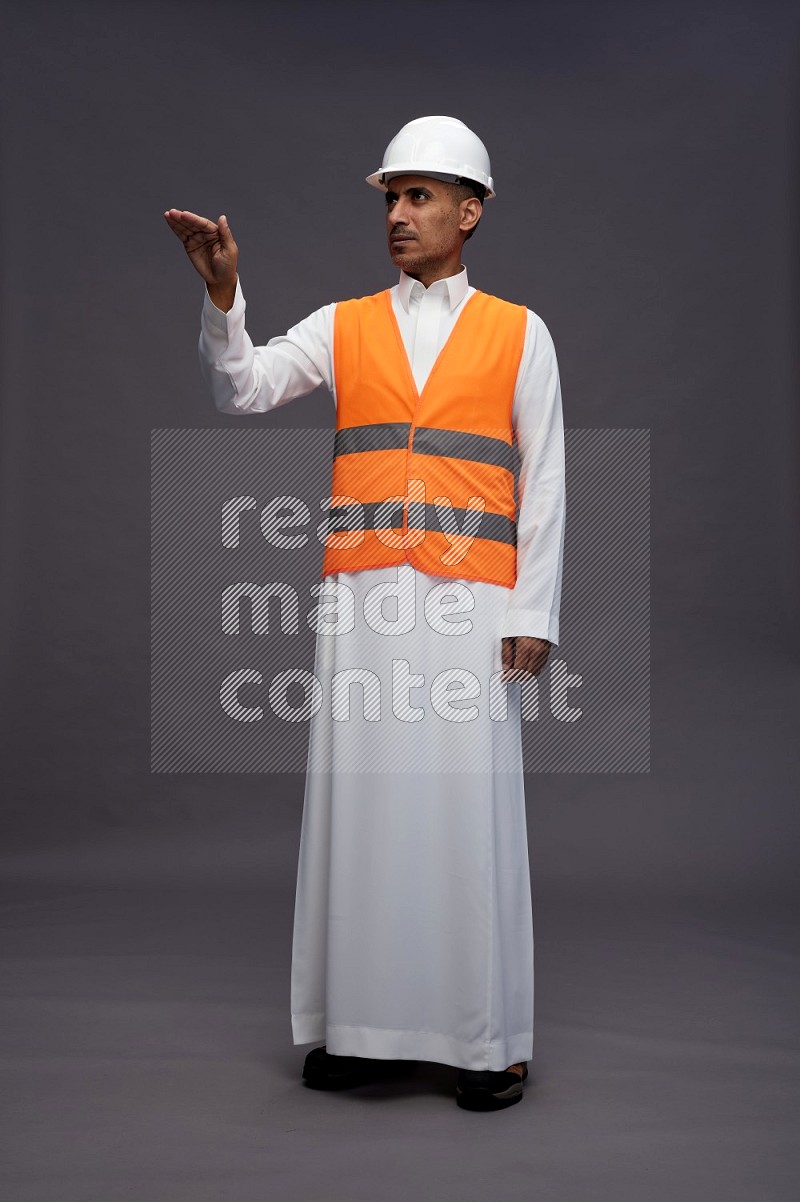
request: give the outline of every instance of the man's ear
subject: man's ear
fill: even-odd
[[[461,203],[461,214],[460,229],[468,233],[476,227],[482,215],[482,205],[477,197],[471,197]]]

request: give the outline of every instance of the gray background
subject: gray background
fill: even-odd
[[[797,11],[788,4],[418,4],[37,4],[8,6],[2,16],[2,646],[5,713],[3,1103],[8,1109],[2,1197],[19,1202],[398,1198],[697,1199],[788,1199],[796,1193],[797,509]],[[239,246],[250,333],[260,343],[323,303],[393,283],[383,241],[380,196],[361,182],[408,118],[437,111],[461,117],[487,141],[499,191],[465,257],[474,284],[536,309],[556,340],[568,426],[652,429],[652,766],[650,774],[547,774],[527,779],[536,945],[536,1046],[523,1104],[494,1116],[467,1115],[452,1103],[453,1069],[418,1064],[400,1082],[330,1097],[300,1087],[303,1048],[290,1045],[288,978],[302,776],[149,774],[149,440],[151,427],[223,426],[200,382],[195,350],[203,288],[161,215],[169,205],[229,218]],[[318,394],[259,421],[316,427],[332,420],[330,398]]]

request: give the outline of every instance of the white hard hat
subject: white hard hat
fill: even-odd
[[[486,187],[486,199],[495,196],[488,153],[482,141],[460,120],[446,116],[425,116],[408,122],[390,142],[384,155],[382,168],[365,178],[369,184],[386,192],[389,178],[402,174],[417,174],[431,176],[451,182],[472,180]]]

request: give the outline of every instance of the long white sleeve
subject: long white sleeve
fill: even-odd
[[[201,316],[201,328],[198,346],[201,372],[211,392],[215,406],[220,412],[237,415],[265,412],[293,399],[306,395],[323,384],[333,391],[331,352],[334,304],[324,306],[280,336],[273,338],[264,346],[254,346],[245,328],[246,304],[238,278],[232,309],[226,313],[213,304],[206,289]]]
[[[545,324],[538,315],[529,310],[526,340],[514,399],[513,420],[520,458],[518,489],[519,510],[517,520],[517,582],[511,594],[502,633],[503,637],[539,637],[558,644],[565,519],[565,468],[562,402],[557,358],[552,338]]]

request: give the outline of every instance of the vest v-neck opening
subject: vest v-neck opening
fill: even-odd
[[[430,381],[439,367],[448,350],[466,310],[470,303],[476,296],[481,295],[480,290],[475,290],[472,295],[467,298],[453,327],[441,348],[433,364],[422,389],[418,389],[413,373],[412,364],[405,346],[400,328],[393,308],[391,290],[387,289],[384,293],[388,310],[390,321],[395,334],[406,370],[409,383],[417,402],[421,401]]]

